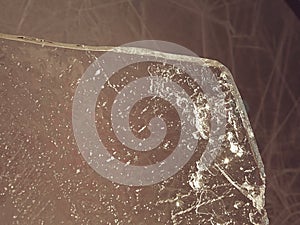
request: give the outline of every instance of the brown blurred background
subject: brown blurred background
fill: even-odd
[[[136,40],[155,39],[178,43],[194,51],[201,57],[217,59],[231,70],[246,105],[263,160],[267,177],[266,206],[270,220],[270,224],[300,224],[300,149],[299,145],[300,133],[300,21],[285,1],[277,0],[162,0],[70,0],[66,1],[56,0],[0,0],[0,32],[4,33],[31,36],[53,41],[92,45],[111,45],[115,46]]]

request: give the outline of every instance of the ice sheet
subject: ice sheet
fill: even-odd
[[[268,224],[265,208],[265,178],[264,169],[242,100],[229,70],[218,61],[130,47],[94,47],[52,43],[36,39],[14,37],[3,35],[1,41],[1,137],[2,150],[1,155],[1,210],[2,220],[9,224],[185,224]],[[100,138],[111,157],[105,162],[116,161],[135,167],[150,166],[167,158],[175,152],[178,146],[183,153],[181,158],[170,164],[178,170],[155,183],[150,175],[149,183],[132,184],[132,174],[125,179],[129,183],[123,183],[98,173],[88,159],[95,160],[99,156],[99,164],[103,163],[100,155],[92,155],[93,151],[80,151],[79,137],[87,146],[93,134],[85,133],[76,137],[76,128],[74,131],[74,102],[87,99],[77,99],[75,93],[81,85],[91,81],[82,77],[92,63],[108,50],[122,57],[157,57],[166,62],[150,61],[142,61],[128,66],[120,70],[108,79],[107,75],[95,68],[95,74],[105,81],[94,108],[82,108],[82,111],[75,111],[75,121],[84,122],[77,112],[84,112],[88,115],[93,111],[95,126]],[[129,125],[134,139],[145,140],[154,132],[154,140],[163,137],[151,151],[137,150],[125,146],[133,140],[125,135],[125,145],[116,133],[119,125],[114,126],[111,115],[112,105],[123,103],[114,100],[124,91],[133,105],[128,112]],[[130,88],[126,93],[126,86],[144,78],[149,78],[149,86],[141,89]],[[145,96],[133,104],[132,99],[144,88],[151,98]],[[156,117],[166,122],[150,129],[149,122]],[[191,157],[182,165],[177,167],[176,162],[180,163],[185,156],[185,152],[192,152]],[[211,94],[205,85],[196,79],[201,79],[210,84]],[[169,170],[161,164],[164,170],[151,172],[159,175]],[[120,172],[121,180],[128,175],[125,170]],[[188,68],[193,68],[195,75],[187,74]],[[159,133],[156,129],[165,127],[165,133]],[[170,82],[177,83],[168,89]],[[119,115],[125,115],[122,109]],[[219,134],[216,130],[224,130]],[[161,135],[155,137],[155,132]]]

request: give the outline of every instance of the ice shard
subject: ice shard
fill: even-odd
[[[1,35],[0,42],[1,127],[0,132],[0,219],[6,224],[236,224],[269,224],[265,208],[265,177],[264,168],[248,118],[240,95],[229,70],[217,61],[197,57],[187,50],[172,44],[153,41],[154,48],[141,44],[113,47],[95,47],[56,43],[31,38]]]

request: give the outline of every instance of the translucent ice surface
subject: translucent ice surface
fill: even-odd
[[[1,142],[0,185],[1,220],[8,224],[239,224],[268,224],[265,203],[265,173],[252,130],[239,93],[229,70],[217,61],[192,56],[161,52],[137,47],[93,47],[52,43],[41,40],[3,35],[0,41],[1,122],[0,135]],[[112,73],[110,68],[125,62],[130,64]],[[109,52],[111,58],[100,58]]]

